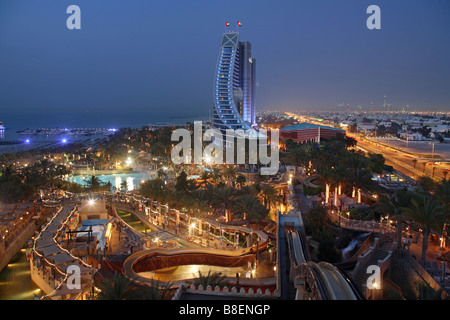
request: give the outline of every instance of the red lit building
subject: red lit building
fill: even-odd
[[[302,143],[309,141],[317,141],[334,139],[340,137],[344,138],[346,134],[344,130],[332,127],[313,124],[311,123],[305,122],[303,123],[297,124],[281,128],[279,134],[280,140],[285,140],[290,139],[296,142]]]

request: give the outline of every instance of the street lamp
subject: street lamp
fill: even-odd
[[[380,232],[382,235],[382,226],[383,216],[381,216],[380,223]]]
[[[432,142],[432,161],[431,174],[433,178],[434,176],[434,142]]]

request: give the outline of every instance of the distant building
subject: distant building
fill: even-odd
[[[341,129],[304,122],[304,123],[297,124],[281,128],[279,134],[280,140],[292,139],[293,141],[301,143],[311,141],[315,141],[328,140],[341,137],[341,138],[345,137],[345,131]]]
[[[406,139],[410,141],[425,140],[427,139],[420,133],[416,132],[401,132],[400,135],[400,137]]]
[[[435,127],[431,127],[431,132],[439,132],[441,133],[446,132],[450,130],[450,126],[449,125],[445,125],[443,124],[444,125],[439,125]]]

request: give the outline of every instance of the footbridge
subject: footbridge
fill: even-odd
[[[306,241],[306,236],[303,230],[303,225],[300,214],[297,216],[279,215],[280,226],[279,233],[286,241],[286,257],[289,257],[289,262],[284,269],[289,268],[289,276],[296,290],[295,299],[298,300],[363,300],[362,296],[345,272],[335,265],[325,262],[315,262],[310,259],[310,255]],[[280,284],[287,286],[287,279]]]

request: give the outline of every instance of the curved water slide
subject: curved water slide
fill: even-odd
[[[287,230],[288,240],[290,245],[292,258],[296,265],[305,265],[313,274],[317,285],[321,292],[322,298],[328,300],[358,300],[362,299],[356,288],[351,281],[342,271],[332,264],[325,262],[316,263],[312,261],[308,261],[301,235],[299,234],[298,230]]]
[[[331,264],[326,262],[320,262],[312,267],[318,278],[324,286],[328,300],[359,300],[360,298],[354,287],[351,283],[349,279],[343,275],[341,271]]]
[[[232,251],[231,255],[235,255],[235,252],[239,252],[240,255],[243,255],[252,253],[261,252],[268,247],[270,238],[270,234],[263,230],[257,230],[242,226],[237,225],[225,224],[212,220],[205,218],[204,221],[206,221],[210,224],[217,228],[236,231],[249,234],[255,234],[258,238],[258,244],[254,244],[253,246],[245,248],[238,250],[229,250],[223,249],[223,252]],[[160,204],[161,208],[163,208],[168,212],[171,210],[167,204]],[[141,199],[138,199],[134,196],[132,196],[131,199],[137,202],[145,202]],[[158,210],[154,209],[152,205],[149,210],[153,213],[158,213]],[[153,201],[153,205],[158,205],[158,201]],[[169,215],[169,219],[175,222],[175,218],[171,218]],[[181,223],[186,225],[186,223],[182,222]],[[149,200],[144,198],[142,199]]]
[[[290,244],[291,251],[293,259],[295,259],[295,264],[298,265],[302,264],[307,262],[307,256],[304,249],[303,245],[300,239],[302,239],[301,238],[297,230],[288,230],[287,234],[288,236],[288,240]]]

